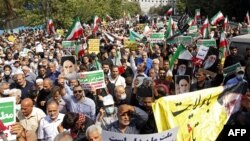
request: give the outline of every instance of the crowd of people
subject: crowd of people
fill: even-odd
[[[157,133],[157,129],[152,108],[152,103],[159,98],[166,96],[179,94],[227,84],[236,84],[242,81],[248,82],[250,79],[249,71],[250,55],[250,47],[247,48],[245,56],[238,54],[236,45],[230,49],[230,55],[227,56],[223,65],[219,55],[218,46],[210,47],[207,57],[200,67],[195,67],[191,60],[180,60],[175,61],[173,68],[170,68],[170,61],[177,48],[177,44],[169,44],[164,41],[162,43],[150,44],[150,40],[145,37],[145,41],[139,41],[135,51],[124,45],[124,40],[129,38],[129,31],[132,29],[138,33],[143,35],[143,32],[136,23],[130,26],[118,21],[114,21],[104,25],[100,25],[99,30],[94,36],[86,26],[84,35],[79,39],[85,48],[84,54],[79,55],[74,52],[65,51],[62,45],[63,36],[57,37],[49,35],[45,30],[26,30],[19,33],[5,33],[0,36],[0,67],[1,71],[0,80],[0,98],[11,97],[16,97],[17,122],[12,126],[11,133],[16,134],[18,141],[38,140],[51,141],[81,141],[85,140],[94,141],[102,141],[101,134],[102,130],[121,133],[132,134],[146,134]],[[83,84],[80,83],[76,75],[67,75],[71,68],[77,73],[81,73],[99,70],[103,70],[106,88],[97,89],[92,86],[88,89],[84,89]],[[241,109],[230,122],[230,124],[249,125],[250,94],[248,91],[242,101]],[[96,54],[88,52],[87,43],[90,38],[95,38],[100,39],[100,52]],[[234,74],[225,77],[222,69],[240,62],[241,66],[237,68]],[[196,56],[198,49],[195,43],[185,47],[194,56]],[[66,63],[62,66],[62,56],[71,55],[75,56],[75,60]],[[234,29],[226,33],[228,41],[233,36],[238,35],[238,30]],[[220,31],[214,28],[214,37],[218,42],[220,38]],[[155,26],[149,27],[155,32],[162,32],[166,28],[158,28]],[[217,75],[213,78],[206,72],[199,68],[213,72]],[[15,37],[13,41],[7,40],[10,36]],[[101,68],[99,68],[96,62],[101,63]],[[106,32],[113,38],[108,37]],[[20,53],[26,51],[26,54]]]

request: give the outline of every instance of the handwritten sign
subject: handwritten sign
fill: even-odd
[[[150,134],[143,135],[139,134],[126,134],[111,132],[103,130],[102,133],[102,139],[105,141],[171,141],[176,140],[176,137],[178,132],[178,128],[177,127],[160,133]]]
[[[197,46],[200,47],[202,45],[209,47],[211,46],[216,47],[217,46],[216,43],[215,39],[201,39],[197,41]]]
[[[210,48],[203,45],[202,44],[199,48],[198,52],[196,56],[196,58],[198,58],[202,60],[204,60],[208,52],[209,49]]]
[[[100,39],[89,39],[88,42],[89,48],[88,49],[89,53],[93,53],[98,54],[100,50],[99,47],[100,49]]]
[[[7,127],[7,130],[4,131],[4,133],[8,140],[14,140],[16,139],[16,135],[14,135],[10,133],[11,125],[15,123],[16,121],[16,102],[15,97],[10,97],[6,98],[0,98],[0,120],[2,120],[4,125]],[[1,137],[0,140],[1,141],[2,141]]]
[[[87,72],[79,73],[79,79],[78,79],[80,83],[83,87],[85,89],[90,89],[91,86],[95,87],[96,89],[105,88],[106,86],[105,82],[104,81],[104,75],[103,70],[97,70],[99,71],[95,71]]]
[[[153,43],[160,43],[165,40],[164,35],[164,33],[152,33],[150,36],[150,42]]]
[[[130,50],[136,50],[138,45],[136,42],[137,41],[134,41],[124,40],[124,46],[128,48],[130,48]]]
[[[69,52],[74,51],[75,51],[77,43],[74,41],[62,41],[62,43],[63,49],[69,51]],[[79,43],[78,42],[78,44],[79,44]]]

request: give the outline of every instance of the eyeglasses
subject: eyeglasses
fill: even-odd
[[[82,90],[77,90],[75,91],[73,92],[75,93],[82,93]]]

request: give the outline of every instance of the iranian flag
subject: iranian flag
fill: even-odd
[[[201,18],[200,11],[200,9],[196,9],[195,12],[195,19],[197,20]]]
[[[208,18],[205,19],[207,20],[205,20],[201,29],[201,33],[204,40],[205,39],[209,38],[209,30],[208,29],[209,25]]]
[[[167,29],[165,33],[165,38],[167,39],[173,36],[173,29],[174,25],[172,17],[170,16],[168,21],[168,25]]]
[[[192,60],[193,57],[191,53],[187,50],[183,44],[180,44],[177,49],[173,56],[171,57],[170,62],[170,69],[173,70],[174,64],[174,62],[178,59],[188,60]]]
[[[229,24],[228,17],[226,16],[225,20],[224,18],[223,29],[225,31],[227,31]]]
[[[228,55],[227,48],[228,44],[226,38],[224,30],[223,32],[222,30],[220,40],[219,49],[221,53],[221,58],[224,62],[225,59]]]
[[[101,21],[101,19],[97,16],[95,16],[94,20],[93,33],[95,34],[97,32],[98,28],[98,23],[102,22]]]
[[[83,33],[83,28],[80,22],[79,16],[78,18],[76,18],[74,22],[70,28],[66,36],[66,40],[76,40],[80,38],[81,35],[82,37]]]
[[[171,7],[166,13],[167,16],[171,16],[173,12],[173,8]]]
[[[223,19],[224,19],[224,17],[221,11],[219,11],[215,16],[211,18],[211,24],[213,25],[217,25],[217,23]]]
[[[248,26],[249,25],[250,27],[250,22],[249,13],[248,11],[246,14],[245,20]]]
[[[47,26],[47,30],[48,34],[53,35],[57,32],[55,32],[54,24],[52,20],[53,19],[49,19]]]

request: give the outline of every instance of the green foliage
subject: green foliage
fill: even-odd
[[[104,18],[108,14],[115,19],[122,18],[124,12],[130,12],[131,16],[141,12],[140,5],[136,2],[130,2],[127,0],[0,0],[1,1],[8,1],[11,8],[13,12],[6,8],[5,3],[0,3],[0,17],[4,17],[0,20],[6,19],[11,17],[10,12],[14,13],[19,18],[23,20],[26,25],[33,25],[44,24],[49,18],[53,19],[54,23],[55,23],[56,27],[68,28],[72,23],[72,22],[76,17],[80,17],[81,21],[87,23],[92,23],[95,16],[99,16],[100,18]],[[31,6],[31,9],[26,8],[27,4]],[[0,23],[1,25],[1,20]]]

